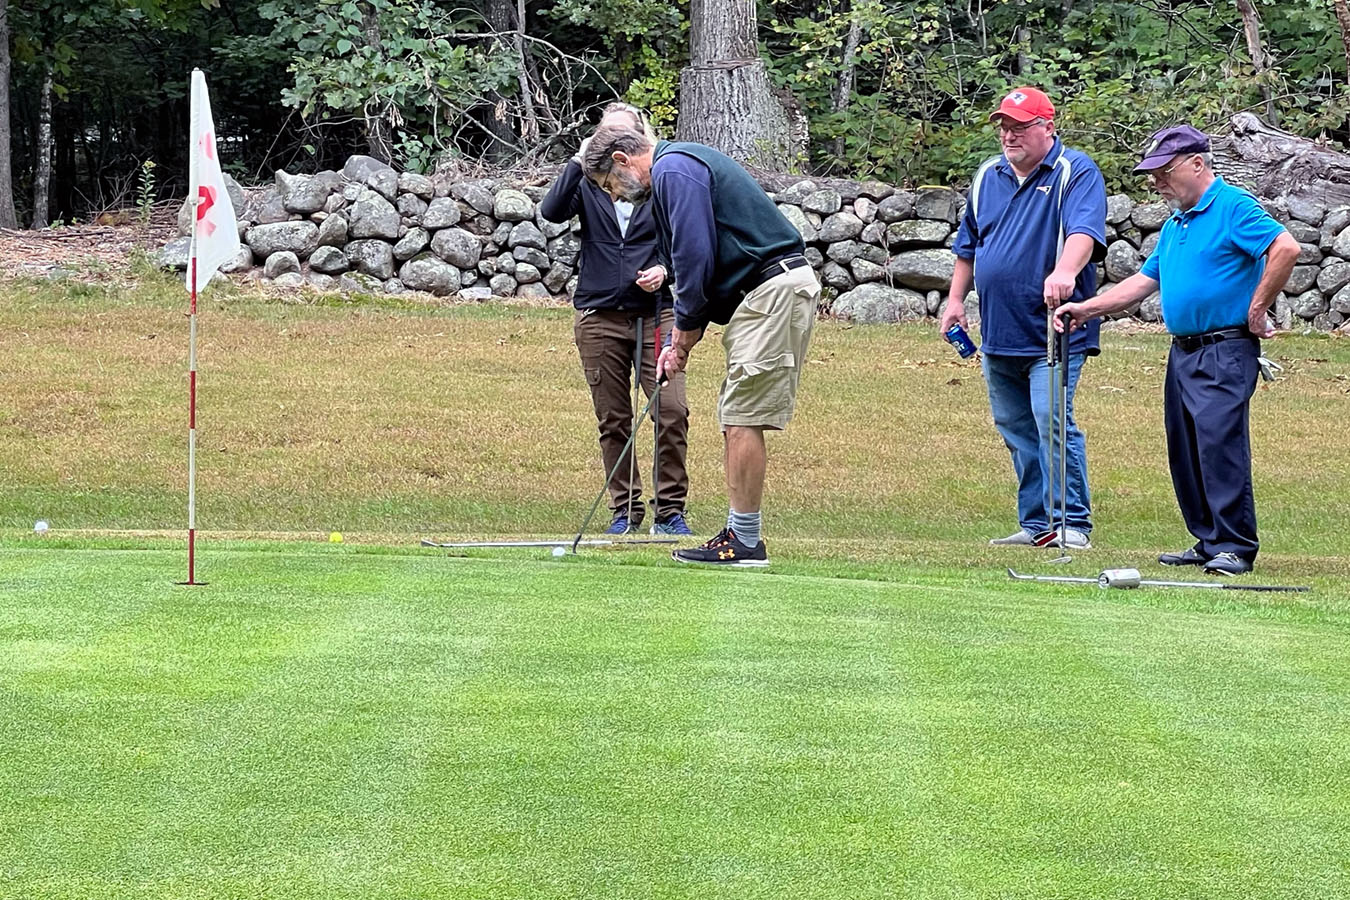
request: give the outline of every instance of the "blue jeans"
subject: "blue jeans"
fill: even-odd
[[[1061,501],[1058,474],[1060,461],[1058,452],[1051,458],[1052,439],[1058,451],[1059,418],[1057,408],[1051,434],[1046,432],[1051,403],[1048,384],[1048,367],[1044,357],[1023,357],[999,355],[983,355],[983,368],[995,424],[1010,452],[1018,484],[1018,517],[1021,527],[1034,533],[1058,526],[1058,509]],[[1087,478],[1085,440],[1074,419],[1073,409],[1074,397],[1086,354],[1070,354],[1068,399],[1067,404],[1066,509],[1067,527],[1087,533],[1091,530],[1090,498]],[[1055,484],[1052,510],[1046,510],[1047,484]]]

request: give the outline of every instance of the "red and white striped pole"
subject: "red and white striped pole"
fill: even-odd
[[[189,314],[188,427],[188,487],[187,576],[186,585],[198,585],[195,576],[195,475],[196,409],[197,368],[196,364],[197,304],[197,258],[195,228],[190,257],[191,282]]]
[[[188,585],[203,584],[195,578],[195,478],[197,365],[196,352],[197,322],[197,303],[201,279],[209,283],[220,266],[239,252],[240,245],[236,218],[216,152],[214,130],[205,78],[201,70],[193,69],[191,76],[191,142],[189,158],[189,196],[193,209],[187,284],[190,300],[189,312],[188,515]]]

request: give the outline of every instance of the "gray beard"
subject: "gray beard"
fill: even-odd
[[[625,191],[621,196],[623,200],[636,205],[642,204],[650,198],[651,192],[650,187],[635,187],[630,190]]]

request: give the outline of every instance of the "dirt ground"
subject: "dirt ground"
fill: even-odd
[[[101,216],[102,223],[53,227],[36,231],[0,229],[0,278],[31,277],[48,277],[60,270],[66,278],[94,278],[101,272],[124,269],[136,249],[155,254],[177,234],[173,210],[156,209],[148,225],[141,225],[130,212]]]

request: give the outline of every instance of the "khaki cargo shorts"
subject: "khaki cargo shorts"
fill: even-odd
[[[804,365],[822,288],[811,266],[805,264],[769,280],[747,294],[725,327],[722,338],[727,360],[727,373],[719,394],[718,413],[720,427],[747,426],[783,430],[792,417],[801,370]]]

